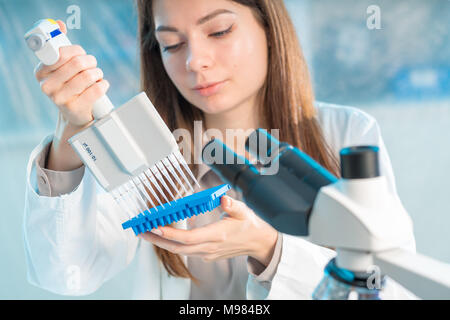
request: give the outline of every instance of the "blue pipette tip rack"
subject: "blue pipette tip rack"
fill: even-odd
[[[163,208],[161,205],[143,212],[122,224],[123,229],[132,228],[136,236],[159,226],[164,226],[173,222],[175,222],[213,210],[220,205],[221,198],[231,187],[227,183],[219,186],[198,192],[169,203],[165,203]]]

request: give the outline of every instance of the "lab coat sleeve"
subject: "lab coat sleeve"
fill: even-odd
[[[396,184],[391,162],[384,142],[382,137],[380,128],[375,118],[365,112],[352,107],[353,113],[349,120],[349,130],[347,130],[342,146],[339,150],[336,150],[336,155],[338,158],[340,149],[350,146],[367,145],[374,145],[379,147],[379,154],[380,174],[386,177],[388,184],[389,191],[393,194],[397,194]]]
[[[23,231],[28,281],[32,284],[57,294],[66,295],[86,295],[94,292],[106,281],[125,268],[133,258],[136,251],[138,240],[130,230],[122,230],[121,224],[129,218],[116,204],[109,193],[102,190],[89,170],[85,170],[82,180],[73,192],[55,197],[39,196],[36,178],[35,158],[52,139],[54,135],[49,135],[31,152],[27,168]]]
[[[247,299],[272,299],[277,300],[281,299],[285,300],[292,299],[300,300],[307,299],[311,299],[313,291],[320,281],[323,276],[323,270],[330,259],[335,256],[335,251],[330,249],[313,244],[304,238],[283,234],[283,241],[281,257],[276,273],[269,286],[263,286],[250,274],[247,284]]]

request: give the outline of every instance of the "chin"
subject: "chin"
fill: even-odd
[[[232,109],[231,108],[215,106],[209,106],[205,107],[199,107],[199,109],[203,111],[205,114],[214,115],[220,114],[227,111],[228,110]]]
[[[208,101],[197,101],[193,104],[198,108],[204,112],[206,114],[208,114],[213,115],[222,113],[232,109],[233,105],[229,103],[226,103],[222,101],[219,101],[219,99],[208,99]]]

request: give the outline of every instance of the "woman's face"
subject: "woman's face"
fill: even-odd
[[[153,3],[156,37],[160,46],[162,59],[167,73],[179,91],[188,101],[208,114],[218,114],[247,103],[255,103],[258,92],[263,85],[267,74],[268,53],[266,33],[249,8],[229,0],[154,0]]]

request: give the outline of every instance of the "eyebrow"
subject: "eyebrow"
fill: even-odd
[[[196,25],[200,25],[203,24],[217,16],[221,14],[235,14],[235,13],[229,10],[225,9],[218,9],[214,11],[199,19],[196,23]],[[174,27],[161,25],[154,31],[157,32],[176,32],[180,31],[178,29]]]

